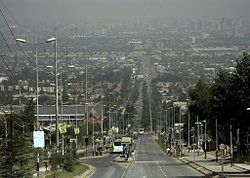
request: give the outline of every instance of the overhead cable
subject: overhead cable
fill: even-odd
[[[1,8],[0,7],[0,12],[5,22],[8,27],[9,31],[10,31],[12,36],[14,39],[15,41],[16,39],[16,37],[9,24]],[[19,49],[30,63],[35,69],[35,66],[31,59],[28,57],[22,48],[19,43],[16,43]]]

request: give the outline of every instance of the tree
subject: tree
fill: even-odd
[[[232,112],[234,111],[233,106],[231,102],[230,96],[230,90],[232,82],[233,79],[231,74],[228,71],[220,70],[216,77],[214,82],[211,88],[212,88],[212,93],[211,104],[212,102],[211,109],[211,113],[212,123],[215,123],[217,118],[218,124],[218,128],[219,138],[221,138],[224,142],[227,136],[223,136],[223,133],[227,133],[227,129],[229,128],[229,122],[231,117],[232,119]],[[215,133],[214,136],[215,138]]]
[[[236,129],[240,128],[240,134],[236,140],[242,143],[246,142],[246,137],[249,127],[250,123],[248,118],[249,116],[246,110],[246,108],[250,106],[250,56],[244,52],[242,59],[237,60],[236,70],[232,73],[222,70],[218,73],[212,86],[212,93],[213,97],[211,103],[212,103],[211,118],[218,119],[219,131],[220,136],[223,141],[230,142],[228,137],[229,133],[229,125],[232,124],[233,126],[233,133],[236,133]]]
[[[12,112],[6,115],[5,118],[5,131],[7,131],[2,145],[0,145],[0,153],[2,158],[0,164],[0,173],[1,177],[32,177],[32,170],[34,163],[34,150],[32,144],[32,135],[34,119],[34,108],[31,102],[20,114],[16,114]]]
[[[198,116],[200,120],[210,119],[208,118],[211,106],[210,108],[211,93],[211,89],[210,85],[201,80],[199,80],[194,88],[192,88],[189,90],[189,94],[192,101],[191,106],[190,106],[193,116],[192,118],[197,118],[194,116]]]

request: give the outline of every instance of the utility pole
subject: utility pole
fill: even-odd
[[[39,130],[39,98],[38,100],[39,94],[38,96],[39,92],[38,89],[39,91],[38,80],[39,82],[38,73],[39,73],[38,70],[38,56],[37,45],[38,45],[36,40],[35,46],[36,66],[36,107],[37,111],[36,116],[36,130]]]
[[[103,99],[102,101],[103,93],[103,70],[101,73],[101,134],[103,138],[103,121],[104,123],[103,116]]]
[[[88,132],[89,134],[88,129],[88,111],[86,110],[88,110],[87,106],[88,108],[87,104],[88,90],[87,92],[88,88],[88,84],[87,86],[88,79],[87,74],[87,60],[86,58],[85,65],[85,112],[86,126],[86,137],[88,137]]]
[[[232,141],[233,143],[232,134],[232,124],[230,124],[230,156],[231,166],[232,166],[233,152],[233,144]]]
[[[109,109],[108,113],[109,121],[109,129],[111,129],[111,112],[110,103],[109,105]]]
[[[173,141],[174,135],[174,111],[173,107],[171,107],[172,115],[172,125],[171,132],[172,130],[171,137],[172,141]]]
[[[205,126],[205,151],[204,149],[205,153],[205,160],[207,157],[207,153],[206,155],[207,150],[207,146],[206,141],[207,143],[207,137],[206,130],[207,124],[206,120],[203,121],[205,125],[204,128]]]
[[[77,113],[78,115],[77,105],[76,107],[76,115],[75,113],[76,122],[75,127],[76,125],[76,129],[78,129],[78,120]],[[79,134],[75,134],[76,136],[75,137],[76,141],[75,139],[76,148],[77,150],[78,144],[78,139],[77,135]],[[86,147],[86,149],[87,149],[87,148]]]
[[[55,111],[56,127],[56,144],[57,150],[58,152],[59,142],[59,130],[58,125],[59,127],[58,114],[58,68],[57,53],[57,33],[55,28],[55,34],[54,49],[55,53],[54,56],[55,54],[54,59],[55,57],[54,61],[55,65],[54,63],[55,67],[55,86],[56,98]]]
[[[153,127],[152,124],[153,126],[152,119],[152,114],[151,105],[150,92],[150,85],[148,81],[148,92],[147,90],[148,94],[148,100],[149,110],[150,124],[150,132],[153,132]]]
[[[165,127],[166,137],[167,135],[168,131],[168,127],[167,129],[169,123],[168,122],[168,110],[165,110]],[[167,137],[167,138],[168,138],[169,137]]]
[[[215,122],[216,132],[216,162],[218,162],[218,122],[216,117],[216,124]]]
[[[190,112],[188,108],[188,148],[190,148]]]
[[[104,123],[103,118],[103,108],[102,97],[102,93],[101,96],[101,109],[100,107],[101,111],[101,134],[103,137],[103,129],[104,131],[103,125],[103,121]]]
[[[199,117],[197,115],[197,139],[198,151],[200,148],[200,138],[199,129],[200,131],[199,125],[200,125],[199,121]],[[199,150],[198,153],[199,155]]]
[[[182,123],[181,110],[181,106],[179,109],[179,126],[180,124],[179,128],[180,126],[179,131],[179,142],[180,156],[181,158],[182,152]]]
[[[61,72],[60,88],[60,121],[62,124],[63,120],[63,116],[64,118],[63,113],[63,95],[62,97],[63,93],[62,95],[63,85],[63,72]],[[63,156],[64,154],[64,134],[62,134],[61,142],[62,144],[62,148],[61,146],[62,151],[63,152],[61,152]]]
[[[94,116],[92,119],[93,123],[92,121],[92,135],[93,139],[92,137],[93,141],[92,139],[93,151],[93,156],[95,156],[95,139],[94,134],[95,128],[94,124],[95,126],[94,120]]]

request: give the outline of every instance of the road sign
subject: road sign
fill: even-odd
[[[60,123],[59,126],[59,130],[61,134],[67,133],[67,124],[65,123]]]
[[[44,133],[44,131],[33,131],[33,141],[34,143],[33,144],[35,148],[44,148],[45,144]]]
[[[75,127],[77,128],[74,128],[75,135],[78,135],[80,131],[79,128],[80,127]]]

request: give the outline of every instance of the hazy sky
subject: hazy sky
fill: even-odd
[[[179,18],[208,17],[229,17],[250,16],[249,10],[250,8],[250,0],[0,0],[5,2],[6,5],[18,21],[47,21],[52,23],[57,22],[76,22],[86,20],[114,19],[120,20],[121,19],[174,19]]]

